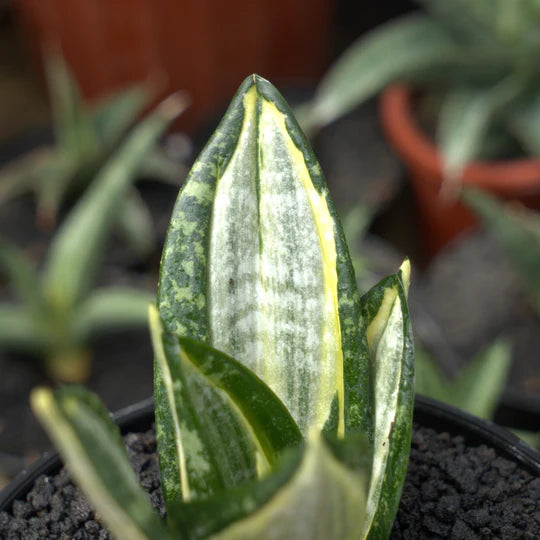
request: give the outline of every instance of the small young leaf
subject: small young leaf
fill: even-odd
[[[177,336],[163,330],[157,310],[151,305],[149,316],[154,352],[154,366],[155,388],[154,394],[156,425],[163,493],[169,513],[175,504],[200,498],[240,484],[257,476],[256,445],[244,420],[224,392],[209,381],[192,363],[188,355],[182,350]]]
[[[35,390],[31,396],[31,402],[34,412],[58,448],[71,474],[92,501],[104,522],[118,538],[128,538],[132,540],[162,540],[170,539],[162,521],[151,506],[146,494],[140,486],[130,465],[120,434],[97,397],[81,388],[67,387],[55,394],[50,390],[43,388]]]
[[[197,160],[175,205],[163,255],[157,304],[167,330],[204,342],[234,357],[261,377],[284,403],[304,434],[312,424],[321,428],[326,424],[331,404],[336,403],[336,413],[327,427],[341,433],[358,428],[369,431],[370,421],[368,358],[353,270],[341,230],[318,164],[284,100],[270,83],[257,76],[251,76],[242,84],[217,130]],[[352,411],[345,421],[344,409]]]
[[[397,274],[385,278],[369,291],[362,299],[363,315],[367,325],[367,335],[370,352],[375,395],[375,428],[373,465],[367,504],[367,515],[364,533],[375,539],[388,537],[396,514],[407,467],[411,433],[414,392],[414,355],[412,331],[406,300],[410,275],[410,263],[405,261]]]

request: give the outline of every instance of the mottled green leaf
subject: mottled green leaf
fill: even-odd
[[[298,427],[283,404],[279,400],[266,384],[244,366],[233,359],[214,349],[188,338],[180,338],[180,345],[182,350],[193,365],[213,384],[225,392],[242,415],[250,429],[254,438],[270,466],[274,465],[280,454],[289,447],[298,445],[302,440],[302,435]]]
[[[164,540],[170,538],[161,520],[150,504],[146,494],[141,487],[130,465],[120,433],[109,417],[105,409],[97,397],[81,388],[67,387],[56,393],[44,388],[35,390],[30,397],[33,410],[58,448],[72,476],[85,492],[112,533],[119,538],[128,538],[132,540]]]
[[[367,334],[375,396],[375,431],[372,472],[367,503],[367,515],[364,533],[375,539],[388,537],[397,511],[407,467],[410,444],[414,395],[414,355],[412,331],[406,300],[410,274],[410,264],[405,260],[399,273],[383,279],[362,298],[363,315],[367,325]]]
[[[339,460],[335,452],[338,446],[344,447],[351,442],[334,440],[334,453],[320,436],[313,435],[308,438],[302,459],[296,471],[280,488],[271,499],[245,518],[237,521],[220,532],[217,537],[224,540],[256,540],[286,538],[298,540],[342,540],[359,538],[365,516],[366,488],[366,475],[364,470],[351,467]],[[357,436],[351,435],[357,453],[363,451],[366,447],[358,442]],[[342,455],[351,455],[350,449],[343,449],[338,453]]]
[[[321,427],[326,423],[332,403],[336,403],[336,413],[327,427],[342,433],[359,427],[368,431],[370,422],[368,359],[353,271],[342,233],[319,166],[287,105],[274,87],[259,76],[251,76],[242,84],[220,125],[194,165],[175,205],[163,254],[157,305],[167,330],[208,344],[232,356],[261,377],[284,403],[304,433],[313,425]]]
[[[191,501],[238,485],[257,476],[256,445],[244,419],[232,404],[226,393],[210,382],[191,361],[190,357],[181,347],[177,336],[162,329],[156,308],[150,308],[150,326],[154,350],[155,403],[156,425],[163,493],[168,509],[182,501]]]
[[[169,523],[179,536],[191,540],[197,540],[209,537],[219,538],[219,531],[238,520],[243,518],[268,502],[276,493],[291,477],[297,470],[304,454],[304,444],[285,452],[271,473],[256,481],[252,481],[226,491],[215,494],[204,499],[190,502],[181,502],[174,505],[169,513]]]

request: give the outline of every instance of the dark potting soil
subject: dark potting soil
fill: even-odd
[[[453,539],[540,539],[540,477],[535,477],[509,460],[497,455],[495,450],[484,445],[468,447],[461,436],[451,436],[447,433],[438,433],[431,429],[415,426],[412,439],[410,463],[397,518],[392,531],[392,539],[444,538]],[[107,539],[111,536],[100,526],[95,514],[80,491],[72,484],[65,468],[55,475],[41,475],[25,499],[15,501],[10,512],[0,512],[0,537],[9,540],[21,539],[28,540],[47,538],[56,539]],[[158,463],[154,430],[143,433],[129,434],[124,437],[132,465],[153,505],[163,516],[165,512],[159,481]]]

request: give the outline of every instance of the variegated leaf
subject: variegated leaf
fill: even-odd
[[[244,419],[246,424],[258,446],[270,466],[274,466],[278,458],[286,449],[299,445],[303,440],[301,432],[285,407],[269,387],[247,368],[233,359],[214,349],[188,338],[179,338],[181,349],[185,355],[193,365],[209,382],[225,392],[229,397]]]
[[[150,326],[154,350],[154,366],[155,388],[154,394],[156,425],[163,493],[169,512],[175,504],[185,501],[195,500],[238,485],[257,476],[257,449],[256,444],[244,420],[231,403],[225,392],[214,385],[200,372],[180,345],[178,336],[163,330],[156,307],[150,309]]]
[[[410,263],[405,260],[398,274],[387,277],[369,291],[362,299],[363,315],[367,325],[367,336],[371,359],[375,398],[375,422],[372,472],[367,503],[367,516],[363,535],[375,539],[388,537],[395,517],[407,468],[410,443],[414,394],[414,353],[412,332],[406,300],[410,276]]]
[[[171,540],[170,536],[156,511],[151,506],[146,493],[142,489],[130,465],[120,433],[109,417],[107,412],[96,396],[79,387],[66,387],[56,393],[44,388],[36,389],[31,396],[31,402],[34,412],[58,448],[72,476],[85,492],[113,534],[118,538],[128,538],[132,540]]]
[[[222,540],[251,540],[293,538],[297,540],[357,540],[365,518],[366,480],[365,472],[361,468],[351,467],[341,461],[319,435],[312,434],[308,438],[302,459],[296,471],[269,500],[246,517],[235,522],[215,536]],[[353,433],[352,438],[356,453],[361,453],[366,447],[362,444],[354,444],[359,440]],[[334,441],[334,445],[342,448],[352,443],[346,440]],[[350,454],[350,449],[345,449],[345,454]]]
[[[211,345],[237,359],[261,377],[285,404],[304,433],[312,426],[326,427],[342,434],[358,428],[369,430],[371,416],[367,348],[360,315],[358,296],[348,252],[319,165],[284,100],[270,83],[257,76],[251,76],[242,84],[219,127],[195,163],[175,206],[162,259],[158,304],[165,326],[169,330]],[[332,406],[335,413],[328,423],[328,414]]]

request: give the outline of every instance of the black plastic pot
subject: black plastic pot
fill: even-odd
[[[53,474],[59,471],[63,465],[57,452],[52,451],[43,453],[41,458],[33,464],[19,473],[8,486],[5,487],[0,493],[0,512],[8,510],[15,500],[23,498],[33,485],[37,477],[43,474]],[[137,432],[145,431],[151,427],[154,421],[154,410],[152,397],[124,408],[113,414],[114,421],[120,426],[122,433]]]
[[[467,444],[473,446],[483,444],[495,450],[498,455],[515,463],[520,470],[524,470],[534,477],[540,477],[540,454],[525,444],[512,434],[492,423],[484,421],[469,414],[432,399],[416,395],[414,414],[414,421],[416,425],[430,428],[440,433],[447,432],[452,436],[462,436]],[[59,471],[62,465],[57,453],[46,453],[40,460],[17,476],[10,485],[0,493],[0,512],[9,511],[15,500],[24,498],[34,484],[36,478],[43,474],[53,474]],[[114,416],[123,433],[147,431],[154,421],[152,398],[118,411]]]
[[[436,400],[418,394],[415,399],[414,422],[441,431],[446,431],[453,435],[463,435],[469,444],[486,444],[534,475],[540,475],[540,454],[511,433],[495,424],[481,419]],[[20,473],[0,494],[0,512],[8,509],[14,500],[23,497],[30,488],[37,476],[56,472],[62,465],[57,452],[46,452],[37,462]],[[123,433],[144,431],[150,428],[154,420],[152,397],[123,409],[112,415]]]
[[[454,407],[424,396],[419,395],[415,396],[414,422],[439,431],[446,431],[453,435],[462,435],[468,444],[473,445],[484,444],[494,449],[499,453],[534,475],[540,476],[540,453],[532,448],[510,432],[494,423],[479,418]]]

